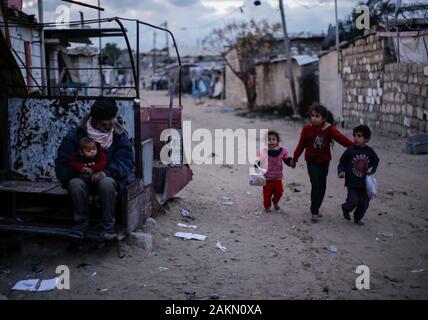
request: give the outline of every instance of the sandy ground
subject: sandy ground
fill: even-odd
[[[280,203],[282,211],[272,213],[263,213],[261,188],[248,186],[248,165],[234,165],[230,167],[218,165],[193,165],[194,179],[170,204],[167,212],[156,217],[160,229],[152,233],[155,241],[153,251],[148,253],[139,247],[123,244],[124,258],[119,260],[115,244],[76,253],[66,252],[67,241],[43,239],[51,249],[34,256],[13,251],[0,257],[0,293],[10,299],[186,299],[186,292],[194,292],[198,298],[217,294],[224,299],[428,299],[428,227],[427,200],[428,156],[409,155],[402,152],[405,139],[374,135],[370,143],[382,160],[377,174],[380,190],[378,198],[372,201],[363,226],[357,226],[343,219],[340,208],[346,194],[343,182],[336,177],[337,162],[344,149],[336,143],[331,164],[326,197],[321,211],[324,215],[321,222],[311,223],[309,219],[309,199],[310,185],[304,161],[300,161],[296,169],[285,168],[286,193]],[[184,120],[192,120],[192,129],[239,128],[271,128],[279,131],[286,147],[293,152],[302,125],[279,120],[250,119],[236,116],[233,112],[222,112],[217,100],[196,107],[191,98],[184,98]],[[23,293],[9,290],[17,280],[31,278],[52,278],[57,265],[68,265],[71,272],[71,289],[39,293]],[[363,264],[370,268],[370,290],[355,290],[356,267]],[[173,236],[176,231],[189,231],[209,236],[206,241],[182,240]],[[143,99],[153,104],[168,102],[164,92],[146,92]],[[195,219],[189,222],[180,216],[179,208],[190,209]],[[31,265],[37,263],[43,269],[39,274],[29,274]],[[177,227],[177,222],[198,225],[196,230]],[[215,247],[218,240],[228,249],[223,253]],[[326,249],[331,246],[337,247],[337,253],[331,253]],[[224,205],[224,201],[232,201],[232,205]],[[350,137],[350,131],[343,131]]]

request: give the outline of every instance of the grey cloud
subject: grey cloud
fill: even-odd
[[[200,0],[169,0],[169,2],[176,6],[191,6],[195,4],[200,2]]]

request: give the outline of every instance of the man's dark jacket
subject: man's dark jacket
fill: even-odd
[[[106,167],[103,171],[109,176],[115,179],[118,183],[120,192],[126,184],[135,179],[135,165],[134,154],[132,145],[124,128],[119,122],[115,120],[114,125],[113,143],[109,149],[105,151],[107,155],[107,163]],[[88,136],[87,129],[87,123],[89,116],[88,114],[76,128],[72,129],[64,139],[58,150],[57,158],[55,160],[55,164],[56,178],[60,181],[63,188],[67,188],[70,180],[80,175],[74,171],[69,167],[68,163],[71,155],[78,153],[78,148],[80,139]]]

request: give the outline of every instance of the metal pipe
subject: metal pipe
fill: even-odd
[[[43,91],[43,86],[40,86],[37,81],[29,70],[26,66],[22,59],[20,58],[18,54],[15,50],[14,48],[10,48],[13,53],[14,53],[17,58],[21,63],[26,70],[28,75],[30,76],[36,85],[37,86],[30,86],[26,85],[27,88],[35,87],[40,89],[42,95],[45,95]],[[22,87],[20,86],[14,86],[17,87]],[[20,69],[21,71],[21,68]]]
[[[283,0],[279,0],[279,4],[281,15],[282,24],[284,36],[284,47],[286,56],[286,60],[287,76],[288,77],[290,82],[291,96],[293,112],[293,117],[298,117],[297,106],[297,101],[295,89],[294,77],[291,62],[291,57],[289,45],[288,33],[287,33],[285,17],[283,4]]]
[[[45,48],[44,34],[43,21],[44,21],[43,14],[43,0],[38,0],[38,14],[40,26],[40,55],[41,67],[44,68],[46,67],[46,63]],[[42,88],[46,87],[47,82],[46,81],[46,76],[45,72],[41,72],[41,76]],[[47,92],[43,92],[44,95]]]
[[[136,46],[136,59],[137,77],[137,81],[136,85],[138,93],[140,90],[140,63],[139,54],[140,56],[139,49],[140,45],[139,40],[140,35],[139,24],[140,23],[136,22],[137,33]]]
[[[103,78],[102,63],[102,45],[101,34],[99,37],[99,73],[101,86],[103,87],[104,84]],[[98,26],[99,30],[101,30],[101,10],[98,10],[98,21],[99,19]],[[98,0],[98,7],[100,7],[100,0]],[[101,96],[103,96],[103,88],[101,90]]]
[[[131,65],[133,72],[134,79],[134,83],[136,83],[137,79],[136,69],[135,67],[134,60],[132,56],[132,52],[129,40],[124,27],[121,21],[120,22],[120,18],[117,17],[114,19],[121,29],[124,35],[125,39],[125,40],[129,54],[131,63]],[[140,94],[137,89],[136,95],[138,99],[140,96]]]
[[[96,6],[84,3],[78,1],[70,0],[63,0],[61,1],[66,2],[82,6],[98,10],[99,11],[105,11],[105,9],[101,7],[100,6],[99,2],[98,1],[98,6]]]

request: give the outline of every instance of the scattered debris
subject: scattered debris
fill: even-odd
[[[388,233],[378,232],[378,236],[381,237],[387,238],[391,238],[393,237],[393,233]]]
[[[328,294],[329,292],[329,288],[328,287],[324,287],[322,291],[323,291],[323,292]]]
[[[388,190],[384,193],[387,195],[394,196],[394,191],[391,189]]]
[[[182,223],[177,223],[177,226],[187,228],[198,228],[198,226],[194,225],[189,225]]]
[[[58,279],[56,276],[55,278],[46,280],[34,279],[30,279],[19,281],[13,286],[12,290],[37,292],[55,290],[53,289],[57,288]]]
[[[217,240],[216,246],[220,251],[225,252],[226,252],[226,247],[222,246],[220,242],[218,241]]]
[[[303,186],[299,183],[295,182],[292,182],[287,184],[287,188],[292,189],[296,187],[298,187]]]
[[[86,263],[81,263],[77,265],[77,269],[84,268],[88,266],[90,266],[90,264]]]
[[[97,272],[93,272],[91,276],[92,277],[96,276]]]
[[[192,240],[191,239],[203,241],[207,239],[207,236],[203,235],[190,233],[180,232],[176,232],[174,236],[176,237],[183,238],[188,240]]]
[[[160,272],[168,270],[170,268],[164,267],[160,266],[162,267],[158,267],[156,270]]]
[[[190,218],[192,216],[189,210],[188,210],[181,208],[180,210],[180,214],[184,217],[188,217]]]
[[[220,111],[221,113],[236,112],[236,110],[234,109],[223,106],[220,107]]]
[[[424,268],[420,268],[418,269],[412,270],[411,273],[419,273],[425,271],[425,269]]]
[[[196,296],[196,292],[184,292],[185,295],[187,300],[218,300],[224,297],[217,294],[213,294],[205,296],[199,297]]]
[[[332,253],[337,253],[337,248],[335,246],[331,246],[327,249]]]
[[[231,198],[224,196],[222,197],[223,201],[222,204],[225,205],[232,205],[234,203]]]
[[[294,193],[298,193],[302,191],[301,190],[297,188],[294,188],[293,191]]]
[[[3,265],[0,265],[0,275],[7,274],[11,273],[10,272],[10,270],[7,266]]]
[[[402,279],[398,279],[389,277],[388,275],[384,275],[384,278],[392,282],[397,283],[402,283],[403,281]]]
[[[293,230],[297,228],[296,227],[294,224],[291,228],[292,228]]]
[[[147,218],[144,224],[144,226],[143,228],[145,232],[150,232],[148,233],[155,231],[159,228],[158,225],[158,224],[155,219],[151,218]]]
[[[30,271],[29,269],[28,274],[34,274],[32,273],[38,274],[36,273],[41,273],[43,272],[43,268],[41,267],[41,263],[35,263],[30,266]]]
[[[227,168],[232,169],[233,167],[233,165],[229,164],[223,164],[222,163],[221,168]]]
[[[102,289],[98,289],[99,292],[106,292],[110,289],[104,288]]]
[[[260,219],[260,215],[262,214],[262,211],[258,211],[256,212],[249,212],[245,215],[242,215],[241,218],[249,219],[250,217],[254,217],[258,219]]]
[[[251,192],[249,191],[246,192],[247,195],[251,195]]]

